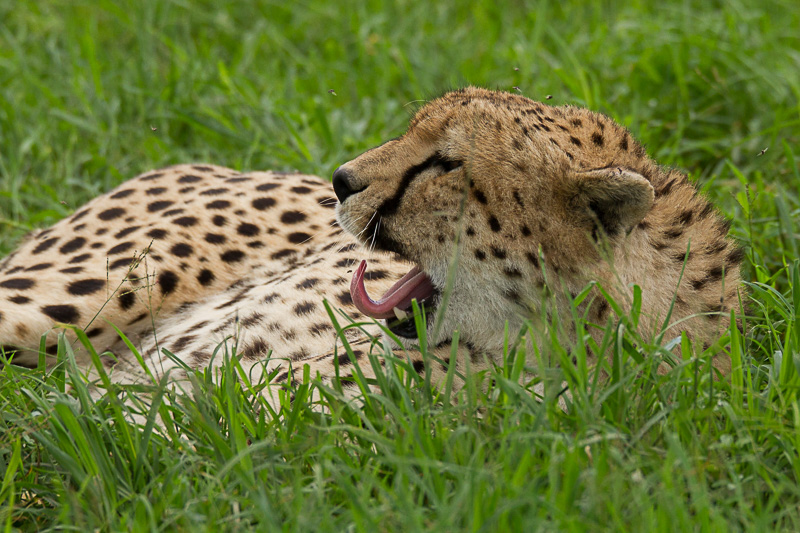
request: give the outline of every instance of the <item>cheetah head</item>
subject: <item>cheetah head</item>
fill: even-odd
[[[464,341],[487,351],[502,347],[504,324],[519,325],[539,309],[545,284],[557,283],[577,291],[604,269],[610,272],[602,251],[621,246],[627,235],[652,208],[654,189],[643,175],[652,171],[652,164],[627,131],[602,115],[571,107],[550,107],[517,95],[474,88],[450,92],[422,107],[411,120],[407,132],[338,167],[333,176],[338,222],[368,248],[397,253],[416,266],[376,302],[363,290],[364,262],[355,273],[351,289],[354,303],[367,315],[386,320],[404,343],[413,344],[416,334],[413,327],[393,324],[395,315],[406,315],[413,299],[426,302],[429,342],[444,342],[458,329]],[[434,311],[444,314],[434,337]],[[442,306],[446,287],[448,305]]]

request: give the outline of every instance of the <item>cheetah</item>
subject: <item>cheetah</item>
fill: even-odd
[[[60,324],[82,327],[98,352],[116,354],[102,359],[117,383],[137,383],[149,378],[115,329],[121,330],[142,355],[148,373],[185,376],[183,365],[196,369],[221,364],[220,347],[235,352],[246,372],[270,375],[277,384],[292,382],[294,370],[308,363],[313,375],[352,377],[352,364],[342,345],[347,342],[358,360],[364,358],[380,337],[420,373],[425,367],[411,310],[414,299],[424,307],[427,348],[441,364],[429,364],[434,379],[441,379],[451,363],[461,372],[500,363],[507,331],[518,331],[541,312],[546,292],[553,298],[553,311],[569,318],[574,295],[594,282],[593,296],[581,304],[588,317],[601,326],[615,313],[608,300],[597,293],[598,286],[628,311],[634,286],[641,287],[641,334],[658,334],[667,318],[670,339],[685,331],[694,342],[710,342],[725,328],[724,316],[740,302],[742,250],[728,236],[729,225],[681,172],[657,165],[626,129],[604,115],[574,106],[552,107],[515,94],[469,87],[444,94],[417,110],[405,133],[336,168],[331,183],[315,176],[270,172],[241,172],[210,165],[181,165],[146,173],[89,202],[70,217],[32,236],[0,264],[0,345],[15,351],[14,364],[36,365],[43,333],[46,356],[52,359]],[[721,376],[730,372],[730,358],[720,353],[712,363]],[[331,317],[341,324],[353,324],[338,334]],[[89,358],[76,347],[79,361],[89,366]]]

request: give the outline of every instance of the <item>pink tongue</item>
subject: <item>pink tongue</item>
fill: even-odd
[[[411,300],[416,299],[421,302],[433,294],[434,288],[428,276],[415,266],[388,290],[380,300],[376,301],[372,300],[367,293],[364,283],[364,276],[367,266],[366,261],[362,260],[352,279],[350,289],[353,302],[362,313],[376,319],[395,317],[393,310],[396,307],[402,310],[408,310],[411,306]]]

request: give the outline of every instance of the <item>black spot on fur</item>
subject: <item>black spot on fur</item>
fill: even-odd
[[[198,274],[197,279],[201,285],[206,286],[210,285],[216,278],[213,272],[207,269],[204,269]]]
[[[521,302],[521,297],[518,291],[513,289],[506,289],[503,293],[504,297],[513,303],[518,304]]]
[[[280,219],[282,223],[289,224],[293,224],[297,223],[302,222],[307,218],[305,214],[301,212],[297,211],[287,211],[282,214]]]
[[[254,236],[259,233],[259,229],[256,225],[244,222],[239,225],[237,229],[237,233],[244,236]]]
[[[300,302],[294,306],[293,310],[295,314],[299,316],[308,314],[316,308],[316,304],[312,302]]]
[[[277,260],[285,258],[293,255],[297,252],[296,251],[291,249],[283,249],[278,251],[271,254],[270,258],[274,260]]]
[[[147,205],[147,211],[151,213],[161,211],[174,204],[174,202],[166,200],[159,201],[153,202]]]
[[[145,191],[147,195],[156,196],[164,193],[167,189],[163,187],[157,187],[153,188],[150,188]]]
[[[82,237],[77,237],[62,245],[59,251],[62,254],[68,254],[74,252],[78,250],[86,244],[86,239]]]
[[[98,214],[98,219],[105,221],[116,219],[122,216],[126,213],[125,209],[119,208],[112,208],[102,212]]]
[[[195,183],[202,180],[202,178],[198,176],[192,175],[185,175],[178,179],[179,184],[180,183]]]
[[[22,305],[31,302],[30,298],[23,296],[16,296],[9,298],[9,301],[13,303]]]
[[[106,286],[106,281],[101,279],[86,279],[73,282],[67,285],[67,289],[68,293],[75,296],[82,296],[92,294],[101,290]]]
[[[690,251],[687,252],[685,249],[679,249],[670,252],[669,254],[673,259],[676,263],[682,264],[689,261],[692,256],[692,252]]]
[[[520,228],[520,230],[523,236],[527,237],[531,235],[532,233],[529,227],[528,226],[523,224]]]
[[[227,239],[223,234],[206,233],[205,238],[206,242],[213,244],[224,244]]]
[[[347,258],[340,260],[334,265],[339,268],[344,268],[349,267],[355,265],[358,261],[355,259],[350,258]]]
[[[183,336],[176,340],[172,347],[171,351],[174,353],[178,353],[184,349],[192,342],[197,338],[192,335]]]
[[[177,243],[170,249],[170,253],[175,256],[183,258],[188,257],[192,255],[194,251],[192,246],[186,243]]]
[[[243,251],[239,250],[229,250],[220,255],[220,257],[224,262],[229,263],[233,263],[242,261],[246,255]]]
[[[311,235],[303,232],[294,232],[290,234],[289,233],[288,238],[289,242],[296,244],[300,244],[311,239]]]
[[[728,262],[735,265],[741,263],[744,257],[744,250],[736,245],[729,253],[727,257]]]
[[[535,253],[531,252],[527,252],[526,257],[531,264],[536,268],[539,268],[539,259],[537,255]]]
[[[267,191],[280,187],[280,184],[272,183],[267,183],[265,184],[257,185],[256,190],[261,191]]]
[[[58,322],[70,324],[74,324],[78,321],[80,316],[78,310],[72,305],[52,305],[48,306],[44,306],[40,308],[41,312],[50,318]]]
[[[703,208],[698,215],[698,219],[702,219],[705,218],[710,215],[713,211],[713,207],[710,203],[706,202]]]
[[[260,210],[265,210],[272,207],[277,204],[275,198],[259,198],[252,201],[252,205],[255,209]]]
[[[482,261],[486,259],[486,255],[484,251],[477,248],[474,252],[475,257],[479,260]]]
[[[87,215],[91,211],[87,208],[86,208],[74,214],[70,219],[73,224]]]
[[[493,256],[499,259],[505,259],[507,255],[506,251],[500,248],[494,246],[490,248]]]
[[[124,258],[113,261],[109,265],[109,270],[114,270],[119,268],[126,267],[126,268],[130,266],[132,261],[130,258]],[[76,267],[81,269],[83,267]]]
[[[206,209],[225,209],[230,207],[231,203],[226,200],[216,200],[205,205]]]
[[[610,308],[609,303],[605,299],[601,299],[598,304],[597,311],[597,315],[598,319],[603,319],[606,315]]]
[[[17,290],[27,290],[35,285],[35,281],[31,279],[25,278],[13,278],[0,282],[0,288],[10,289]]]
[[[173,220],[172,223],[183,227],[190,227],[196,225],[198,222],[198,218],[191,216],[183,216],[185,217],[180,217]]]
[[[165,295],[172,293],[176,288],[179,282],[178,276],[174,273],[170,271],[165,271],[160,273],[158,277],[158,281],[162,294]]]
[[[329,324],[322,322],[313,325],[309,328],[312,334],[320,336],[326,333],[326,332],[333,331],[333,327]]]
[[[227,220],[224,216],[220,215],[215,215],[212,220],[212,223],[216,226],[220,227],[226,224]]]
[[[657,191],[658,195],[665,195],[669,193],[677,180],[673,179],[671,179],[661,186]]]
[[[476,188],[477,189],[474,189],[473,193],[475,197],[478,202],[484,205],[487,205],[488,201],[485,195],[481,190]]]
[[[499,222],[495,216],[491,215],[488,220],[490,227],[493,232],[499,232],[501,229]]]
[[[573,136],[570,136],[570,142],[574,145],[579,147],[583,145],[582,144],[580,140]]]
[[[364,275],[364,280],[377,280],[384,279],[388,276],[388,272],[384,270],[380,269],[375,269],[377,270],[367,271]]]
[[[345,291],[336,296],[338,297],[337,298],[342,305],[351,305],[352,303],[352,299],[349,291]]]
[[[111,248],[107,251],[107,255],[113,255],[124,252],[130,249],[134,246],[134,242],[127,242],[121,243]]]
[[[115,239],[119,239],[123,238],[139,229],[141,227],[139,226],[132,226],[123,229],[116,233],[114,236]]]
[[[59,240],[57,236],[43,241],[36,246],[32,252],[35,255],[44,252],[50,248]]]
[[[120,199],[125,198],[129,196],[135,192],[134,190],[130,189],[124,189],[115,193],[110,196],[111,199]]]
[[[151,315],[148,315],[150,314],[145,312],[135,317],[131,320],[130,319],[129,324],[132,324],[138,322],[147,318]]]
[[[69,260],[68,264],[75,264],[83,262],[91,258],[93,256],[90,254],[87,253],[76,256]]]
[[[229,191],[229,189],[225,188],[212,188],[214,189],[209,189],[205,190],[200,193],[201,196],[213,196],[223,194]]]
[[[168,235],[168,233],[166,230],[157,228],[150,230],[147,234],[147,236],[157,240],[162,239]]]
[[[53,264],[51,263],[41,263],[30,266],[24,269],[26,272],[29,272],[45,270],[53,266]]]

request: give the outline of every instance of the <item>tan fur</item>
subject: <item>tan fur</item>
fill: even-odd
[[[280,368],[276,381],[289,381],[289,369],[305,363],[324,376],[333,376],[335,357],[347,373],[351,372],[321,300],[359,321],[370,334],[379,334],[378,327],[358,313],[349,298],[349,282],[358,259],[370,256],[368,291],[377,296],[417,263],[442,290],[455,257],[457,264],[450,300],[438,331],[430,319],[428,334],[436,355],[446,362],[453,332],[459,330],[458,369],[499,361],[507,322],[513,331],[539,312],[545,278],[555,288],[561,311],[568,312],[561,286],[574,293],[596,280],[622,304],[629,305],[633,283],[643,287],[642,334],[656,334],[675,299],[669,337],[685,329],[697,343],[709,341],[726,326],[721,317],[738,304],[740,250],[728,239],[725,223],[680,172],[657,166],[625,129],[604,116],[576,107],[550,107],[516,95],[470,88],[449,93],[423,107],[412,120],[406,134],[362,155],[341,167],[353,194],[336,208],[341,230],[333,216],[334,199],[328,183],[316,177],[263,172],[241,173],[214,166],[177,166],[140,176],[88,204],[69,218],[32,237],[0,264],[0,345],[21,348],[16,363],[35,364],[40,336],[61,321],[84,327],[97,348],[119,356],[111,376],[123,383],[148,379],[108,323],[120,327],[140,349],[151,372],[182,374],[164,348],[193,368],[207,367],[220,341],[236,347],[244,368],[253,373]],[[590,316],[603,325],[610,311],[602,298],[593,298]],[[347,331],[361,358],[372,347],[356,328]],[[440,165],[409,171],[432,157],[457,162],[460,166],[448,172]],[[401,339],[416,363],[415,339]],[[719,357],[714,365],[726,374],[731,363]],[[47,336],[48,353],[54,353],[55,329]],[[446,368],[436,363],[433,379],[441,379]],[[686,249],[692,243],[680,284]],[[376,248],[369,255],[360,244]],[[393,210],[384,208],[395,197]],[[223,360],[218,351],[213,366]]]

